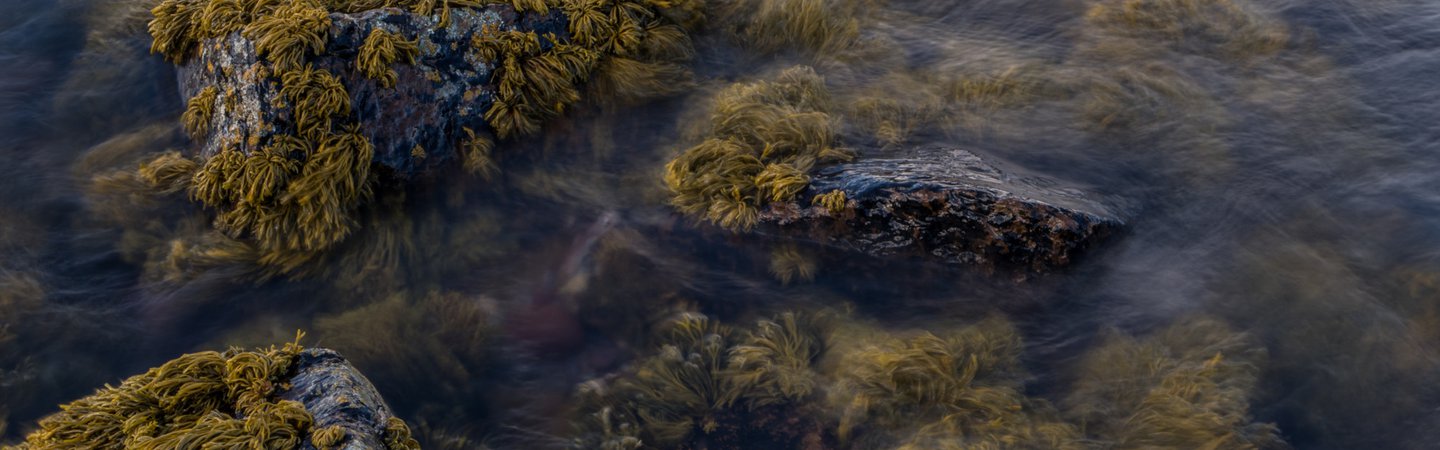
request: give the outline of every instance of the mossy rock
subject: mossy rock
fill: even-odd
[[[1063,267],[1124,227],[1124,206],[1053,178],[1025,175],[1022,169],[1002,169],[1003,161],[951,146],[929,145],[888,152],[881,156],[859,156],[856,161],[820,168],[811,178],[809,186],[790,202],[772,203],[758,215],[758,231],[795,240],[813,241],[884,258],[907,257],[968,266],[1021,279]]]
[[[547,13],[517,12],[512,5],[499,4],[478,7],[449,9],[448,16],[419,14],[397,8],[382,8],[353,13],[331,12],[325,47],[309,60],[312,66],[333,75],[347,93],[350,108],[336,116],[356,116],[361,133],[375,146],[373,159],[403,178],[457,158],[456,145],[471,138],[464,130],[488,130],[484,116],[497,93],[492,73],[499,63],[496,58],[487,58],[476,44],[485,28],[566,35],[566,21],[558,8]],[[272,137],[294,132],[287,127],[298,122],[282,93],[281,71],[260,53],[257,43],[240,30],[201,42],[199,52],[179,67],[180,97],[191,100],[204,93],[213,96],[205,133],[194,138],[201,144],[200,156],[208,158],[230,148],[250,154],[269,144]],[[368,40],[375,34],[395,36],[398,43],[414,45],[413,64],[406,60],[391,61],[389,76],[375,77],[357,63]]]

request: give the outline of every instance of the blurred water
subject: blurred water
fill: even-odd
[[[475,432],[497,447],[534,445],[536,435],[556,434],[573,385],[622,366],[647,339],[625,322],[635,315],[664,315],[683,305],[718,317],[749,320],[755,310],[848,304],[860,315],[894,327],[941,327],[1002,309],[1024,332],[1034,395],[1058,396],[1073,379],[1067,368],[1109,327],[1142,333],[1191,314],[1209,314],[1257,337],[1269,353],[1253,408],[1256,421],[1274,422],[1296,448],[1426,448],[1439,436],[1440,310],[1440,63],[1440,3],[1402,0],[1256,0],[1251,10],[1287,31],[1284,50],[1237,56],[1221,44],[1235,36],[1194,25],[1178,43],[1106,29],[1085,15],[1094,2],[1055,0],[894,1],[866,22],[868,39],[900,49],[864,64],[784,54],[756,58],[715,39],[702,39],[697,71],[714,85],[796,62],[814,63],[838,92],[861,91],[906,70],[986,74],[1021,66],[1059,91],[984,113],[979,122],[961,122],[918,132],[916,139],[958,143],[1076,183],[1128,206],[1131,229],[1069,270],[1024,286],[920,262],[882,262],[804,247],[821,266],[815,282],[782,284],[767,273],[774,245],[691,226],[667,212],[657,170],[677,150],[694,98],[663,102],[623,113],[623,119],[590,118],[536,142],[514,145],[502,182],[427,181],[379,201],[358,241],[408,233],[432,239],[393,257],[403,268],[310,280],[252,283],[221,269],[182,280],[155,279],[135,251],[167,245],[138,233],[103,219],[108,199],[91,191],[92,176],[133,167],[141,154],[185,144],[172,127],[182,108],[167,68],[125,18],[136,9],[116,0],[12,1],[0,5],[0,147],[8,157],[0,176],[0,306],[24,303],[23,278],[42,285],[43,305],[0,320],[16,334],[13,347],[0,349],[0,402],[9,412],[5,441],[16,438],[55,405],[191,350],[282,342],[299,327],[311,331],[317,345],[349,350],[407,419],[449,417],[448,422],[419,425],[432,439]],[[532,342],[496,335],[484,356],[418,344],[410,356],[364,348],[334,330],[352,326],[424,340],[409,322],[384,322],[386,298],[444,290],[491,317],[471,325],[502,329],[500,317],[550,329]],[[424,352],[454,352],[455,365]],[[618,217],[614,226],[595,227],[603,217]],[[579,341],[553,337],[575,331]]]

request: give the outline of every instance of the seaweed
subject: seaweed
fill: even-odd
[[[829,113],[829,101],[823,79],[810,68],[801,66],[784,70],[772,81],[735,84],[716,95],[711,111],[709,135],[701,143],[686,150],[666,166],[665,181],[674,195],[671,202],[684,213],[699,216],[727,229],[748,231],[756,222],[759,208],[771,203],[781,203],[791,201],[809,184],[808,173],[819,164],[851,159],[850,152],[832,146],[836,134]]]
[[[750,0],[746,1],[721,2],[716,9],[715,20],[736,39],[756,51],[763,53],[775,53],[784,50],[797,50],[813,56],[833,54],[849,49],[856,45],[860,35],[858,15],[863,2],[856,0]]]
[[[390,67],[397,62],[402,61],[413,65],[419,52],[417,41],[407,41],[396,34],[384,29],[378,28],[371,31],[361,47],[355,61],[356,69],[384,87],[393,87],[397,80],[397,73]]]
[[[67,449],[124,448],[198,448],[205,447],[298,448],[305,438],[313,421],[309,413],[297,402],[277,399],[277,391],[292,371],[295,358],[302,349],[297,340],[280,347],[250,351],[203,352],[184,355],[123,381],[119,386],[103,388],[92,395],[62,406],[61,411],[40,421],[39,429],[30,434],[19,448]]]
[[[1111,33],[1130,38],[1166,42],[1174,49],[1203,55],[1241,60],[1273,54],[1288,46],[1289,31],[1281,22],[1269,18],[1257,11],[1256,7],[1243,0],[1107,0],[1094,3],[1086,13],[1086,21]]]
[[[901,430],[923,418],[943,418],[961,423],[952,424],[951,428],[968,429],[1009,417],[1022,410],[1028,401],[1021,392],[1022,370],[1018,361],[1022,345],[1014,328],[1003,318],[992,317],[978,323],[940,336],[927,332],[908,339],[891,338],[879,344],[872,344],[845,355],[842,372],[831,399],[844,408],[844,413],[837,430],[841,439],[852,439],[858,430],[872,428],[878,430]]]
[[[1085,355],[1079,365],[1079,380],[1065,400],[1066,412],[1089,435],[1113,448],[1288,448],[1273,424],[1253,423],[1249,415],[1250,398],[1257,382],[1258,364],[1264,357],[1264,351],[1254,346],[1246,335],[1233,332],[1222,323],[1202,317],[1183,319],[1147,338],[1139,339],[1112,332],[1100,346]]]
[[[497,349],[495,305],[454,292],[431,291],[418,294],[396,293],[383,296],[377,301],[320,318],[316,322],[316,334],[329,347],[343,354],[383,392],[398,415],[428,422],[442,422],[453,416],[478,417],[486,414],[485,383],[477,382],[496,369],[494,353]]]
[[[820,381],[810,367],[826,349],[827,329],[826,316],[784,313],[771,320],[761,321],[754,330],[735,330],[697,314],[684,314],[672,323],[663,344],[612,385],[598,380],[582,384],[580,416],[576,423],[580,434],[573,441],[574,448],[636,449],[641,448],[693,448],[696,442],[724,442],[732,446],[759,445],[771,447],[790,447],[800,440],[795,426],[817,428],[813,419],[804,419],[777,426],[769,421],[793,416],[789,414],[814,397]]]
[[[281,6],[258,16],[244,28],[243,35],[254,41],[257,54],[271,63],[276,71],[283,72],[300,69],[308,56],[319,54],[324,50],[331,23],[328,10],[317,0],[290,0]]]
[[[831,215],[841,215],[849,206],[849,201],[843,190],[834,190],[815,196],[812,200],[812,205],[818,205]]]
[[[812,281],[817,273],[817,265],[813,258],[800,252],[798,248],[792,245],[785,245],[774,250],[770,257],[770,272],[783,284],[788,284],[795,280]]]
[[[188,134],[195,139],[207,135],[219,94],[218,90],[213,87],[206,87],[188,101],[186,110],[182,116],[182,122]]]

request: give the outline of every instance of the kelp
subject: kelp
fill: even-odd
[[[125,380],[119,386],[103,388],[94,394],[63,406],[61,411],[40,421],[37,430],[30,434],[19,449],[184,448],[299,448],[307,437],[314,419],[298,402],[276,398],[292,370],[295,359],[302,349],[298,342],[254,351],[227,350],[187,354]]]
[[[1178,322],[1142,340],[1114,332],[1097,348],[1086,354],[1079,365],[1079,380],[1064,402],[1066,413],[1090,435],[1110,448],[1288,448],[1273,424],[1251,422],[1249,407],[1264,352],[1251,343],[1246,335],[1233,332],[1221,323],[1202,317],[1193,317]]]
[[[666,166],[665,181],[674,195],[671,203],[685,213],[697,216],[728,229],[747,230],[755,224],[761,206],[793,200],[809,183],[808,173],[818,165],[850,159],[850,153],[833,145],[836,135],[829,113],[830,105],[823,79],[810,68],[801,66],[785,70],[771,81],[735,84],[715,96],[709,123],[710,129],[703,142],[686,150]]]

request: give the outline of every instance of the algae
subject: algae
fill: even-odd
[[[1100,346],[1087,354],[1079,363],[1079,380],[1065,400],[1067,414],[1090,435],[1110,448],[1288,448],[1273,424],[1251,422],[1249,407],[1265,352],[1250,342],[1248,336],[1236,333],[1217,321],[1200,316],[1181,320],[1149,337],[1139,339],[1112,332]]]
[[[36,431],[30,434],[19,449],[112,448],[193,448],[206,447],[299,448],[306,438],[313,419],[298,402],[277,399],[301,349],[298,342],[254,351],[206,352],[187,354],[123,381],[120,385],[101,389],[94,394],[63,406],[60,412],[41,420]]]
[[[637,449],[644,448],[695,448],[702,442],[723,443],[728,446],[796,447],[805,433],[816,427],[812,419],[775,423],[793,415],[807,399],[815,396],[818,377],[810,367],[824,351],[828,327],[824,316],[787,313],[759,323],[755,329],[738,331],[698,314],[686,314],[672,322],[663,343],[612,385],[596,380],[581,385],[576,437],[571,446],[577,448]]]
[[[851,153],[835,146],[836,132],[829,113],[830,105],[824,81],[812,68],[802,66],[787,69],[770,81],[734,84],[715,96],[709,120],[709,132],[701,143],[686,150],[666,166],[665,181],[674,195],[671,203],[682,211],[732,230],[747,230],[755,225],[761,208],[768,204],[791,201],[809,184],[809,172],[820,165],[850,159]]]

